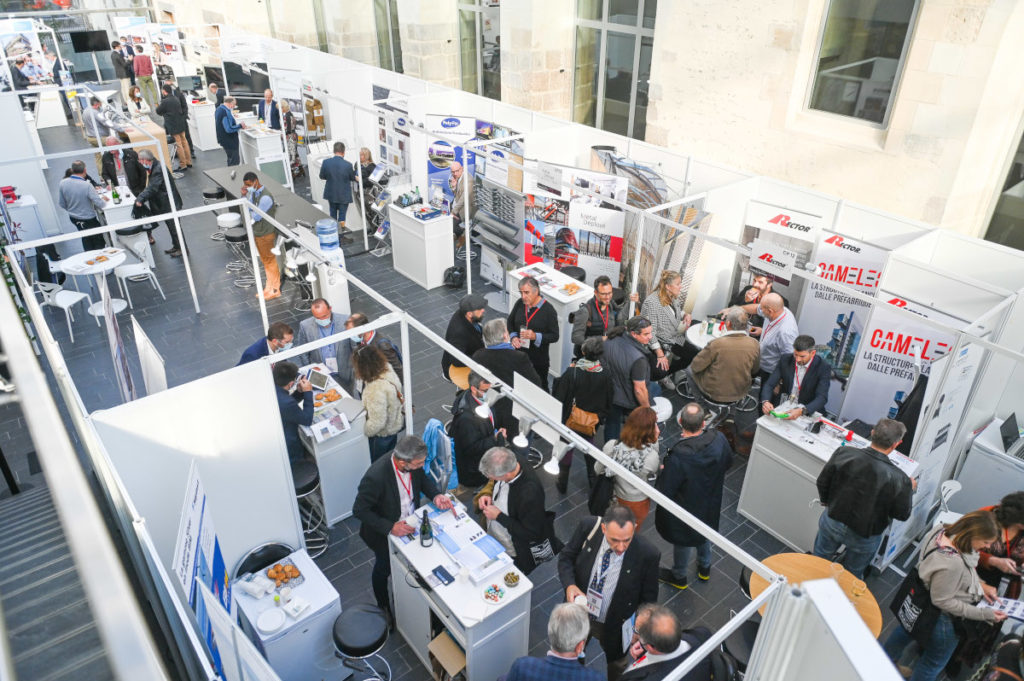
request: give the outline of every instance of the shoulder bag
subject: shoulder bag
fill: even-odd
[[[577,367],[572,367],[572,388],[573,402],[569,416],[565,423],[565,425],[575,432],[586,437],[592,437],[594,434],[599,421],[599,417],[596,413],[584,410],[580,408],[576,405],[576,377]]]
[[[588,498],[588,509],[592,515],[603,516],[613,499],[614,491],[615,475],[609,476],[606,470],[605,474],[597,475],[591,488]]]
[[[554,524],[555,513],[552,511],[545,511],[545,539],[538,543],[530,545],[530,551],[535,564],[538,565],[555,557],[563,548],[563,544],[558,538],[554,531]]]
[[[942,611],[932,603],[930,592],[919,575],[918,567],[922,561],[938,549],[934,548],[923,556],[919,562],[907,574],[898,588],[890,605],[890,610],[907,633],[922,646],[926,645]]]

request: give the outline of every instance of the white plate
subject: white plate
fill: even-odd
[[[500,587],[502,594],[497,601],[492,600],[486,597],[486,589],[481,593],[481,597],[484,602],[492,605],[496,605],[501,603],[508,594],[508,587],[504,586]],[[499,586],[495,584],[494,586]]]
[[[283,626],[286,620],[286,616],[283,610],[277,607],[274,607],[263,612],[259,617],[256,624],[258,629],[265,634],[269,634],[277,631]]]

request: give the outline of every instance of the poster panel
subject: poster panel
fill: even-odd
[[[799,316],[801,333],[812,336],[815,340],[818,355],[833,368],[827,408],[830,413],[839,413],[846,395],[846,388],[871,308],[870,304],[847,294],[844,290],[824,282],[833,282],[851,287],[862,293],[874,296],[887,256],[887,251],[857,240],[846,238],[826,230],[815,252],[814,261],[819,279],[810,283],[802,300]]]
[[[167,384],[164,360],[133,314],[131,318],[134,336],[142,370],[144,384],[148,396],[167,389]]]
[[[231,617],[220,605],[219,601],[203,583],[197,581],[195,584],[206,609],[214,636],[218,642],[223,664],[223,673],[226,681],[280,681],[280,677],[260,654]]]
[[[103,305],[103,312],[107,334],[107,338],[115,373],[115,378],[124,402],[128,402],[136,399],[137,395],[134,382],[132,378],[124,342],[119,326],[107,283],[106,277],[100,277],[100,299]]]
[[[898,407],[913,387],[915,376],[915,366],[919,365],[922,374],[929,375],[934,360],[948,353],[955,341],[953,334],[916,321],[915,316],[957,326],[963,321],[946,314],[883,291],[879,296],[886,304],[876,306],[871,315],[859,348],[840,414],[841,421],[859,419],[872,424],[882,417],[895,418]],[[895,312],[894,307],[914,313],[910,315]]]
[[[427,114],[425,124],[428,135],[444,136],[444,140],[438,137],[430,138],[427,151],[428,155],[427,178],[428,188],[426,196],[428,202],[435,205],[441,205],[446,201],[451,205],[454,200],[454,179],[451,174],[451,168],[454,163],[461,164],[467,177],[472,178],[474,171],[473,154],[466,153],[463,144],[475,138],[477,120],[471,117],[451,116]]]

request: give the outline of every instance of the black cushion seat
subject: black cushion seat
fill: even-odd
[[[221,187],[218,186],[214,187],[207,187],[202,192],[203,199],[222,199],[226,197],[226,191]]]
[[[291,467],[296,494],[298,496],[306,494],[314,490],[319,483],[319,474],[317,465],[314,462],[306,460],[292,462]]]
[[[575,266],[565,266],[560,271],[561,273],[574,279],[581,282],[585,282],[586,273],[583,268]]]
[[[388,624],[384,611],[376,605],[361,603],[347,608],[335,621],[333,629],[333,637],[336,648],[343,655],[350,658],[364,658],[374,654],[382,648],[388,637]]]
[[[244,227],[233,227],[224,231],[224,237],[227,242],[247,242],[247,234]]]

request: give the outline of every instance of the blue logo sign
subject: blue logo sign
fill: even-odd
[[[461,123],[460,119],[452,117],[445,119],[441,121],[441,127],[448,129],[458,127]]]
[[[398,126],[403,127],[406,125],[406,121],[407,120],[402,117],[398,117],[396,122]]]

